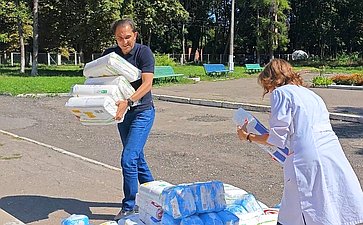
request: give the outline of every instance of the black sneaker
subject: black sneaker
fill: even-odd
[[[122,209],[114,218],[115,221],[117,221],[123,218],[136,213],[135,210],[127,211],[126,211]]]

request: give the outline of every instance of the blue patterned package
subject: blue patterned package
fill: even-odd
[[[67,218],[63,220],[61,224],[64,225],[89,225],[89,219],[88,217],[84,215],[79,215],[73,214]]]
[[[170,215],[175,219],[179,219],[184,218],[193,214],[196,213],[196,208],[195,201],[192,190],[187,186],[185,185],[178,185],[176,186],[168,187],[163,190],[162,193],[162,207],[165,213],[169,214]]]
[[[224,187],[222,182],[218,181],[212,181],[208,182],[198,182],[187,185],[192,189],[194,197],[196,206],[197,213],[201,213],[212,212],[220,211],[226,208],[226,204],[224,194]]]
[[[242,108],[239,108],[235,113],[233,117],[233,121],[234,121],[236,125],[243,125],[246,119],[247,121],[248,119],[247,130],[248,132],[258,134],[264,134],[269,132],[269,130],[256,118],[251,114],[246,111]],[[262,149],[271,155],[271,157],[281,164],[283,164],[286,158],[289,154],[289,150],[286,146],[284,149],[274,146],[267,146],[259,144],[258,144],[261,148]]]
[[[217,212],[217,214],[223,223],[223,225],[238,225],[239,223],[239,218],[237,216],[230,212],[226,210],[222,210],[224,211]]]
[[[203,221],[198,217],[200,216],[194,215],[187,217],[182,219],[180,225],[204,225]]]
[[[222,221],[216,213],[212,212],[210,213],[205,213],[199,214],[200,219],[202,220],[204,224],[211,225],[223,225],[223,222]]]
[[[220,181],[212,181],[213,195],[214,196],[215,210],[217,212],[225,209],[227,205],[226,203],[225,196],[225,192],[223,183]]]
[[[250,194],[245,194],[241,200],[240,198],[239,202],[236,202],[236,204],[241,205],[245,208],[248,213],[251,213],[256,212],[260,214],[263,214],[263,210],[262,208],[255,198],[254,195]]]
[[[200,213],[211,212],[215,210],[215,206],[214,202],[215,196],[214,197],[212,182],[197,182],[188,185],[192,191],[194,196],[196,208],[197,213]]]
[[[161,219],[161,224],[164,225],[180,225],[181,220],[179,219],[175,219],[171,216],[165,213],[164,213]]]
[[[234,214],[245,214],[249,213],[247,211],[242,205],[232,204],[233,205],[228,205],[226,209],[228,211]]]

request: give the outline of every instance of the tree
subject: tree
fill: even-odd
[[[31,34],[31,25],[30,10],[26,2],[18,0],[12,1],[4,1],[0,0],[0,5],[2,10],[0,10],[0,26],[1,30],[0,35],[0,41],[2,50],[9,51],[18,51],[19,48],[21,53],[20,68],[20,73],[25,73],[25,45],[27,42],[27,40]]]
[[[157,45],[152,49],[167,50],[171,50],[165,47],[174,45],[177,34],[183,35],[182,26],[187,21],[189,14],[177,0],[154,1],[146,0],[140,0],[136,1],[130,0],[125,0],[122,5],[121,12],[121,17],[130,17],[135,21],[139,29],[139,35],[142,42],[150,46],[153,43]],[[156,41],[152,43],[154,34],[158,37]],[[163,46],[159,45],[163,43]]]
[[[29,9],[25,2],[20,2],[20,0],[15,0],[15,2],[17,10],[16,12],[17,16],[17,23],[19,40],[20,52],[21,55],[20,60],[20,73],[25,73],[25,65],[26,61],[25,50],[25,40],[27,36],[25,36],[24,31],[25,27],[24,24],[28,24],[27,23],[30,18],[29,14]]]

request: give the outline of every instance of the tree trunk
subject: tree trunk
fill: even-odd
[[[19,15],[17,19],[18,21],[18,25],[19,41],[21,57],[20,60],[20,73],[25,73],[25,50],[24,41],[23,28],[22,19]],[[16,1],[16,5],[20,10],[20,5],[19,0]]]
[[[186,60],[185,59],[185,38],[184,33],[185,25],[183,22],[182,29],[182,51],[181,64],[184,64]]]
[[[31,75],[34,76],[38,75],[38,35],[38,0],[33,0],[33,58]]]
[[[260,29],[260,16],[258,8],[257,11],[257,20],[256,29],[257,33],[256,38],[256,53],[257,63],[260,64],[261,64],[260,53],[260,32],[261,34]]]
[[[152,32],[150,28],[149,32],[148,43],[148,47],[152,46],[151,45],[151,38]]]

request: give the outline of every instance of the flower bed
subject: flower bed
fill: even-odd
[[[353,74],[349,75],[339,74],[331,77],[331,79],[335,84],[340,85],[349,85],[362,86],[363,84],[363,74]]]
[[[313,78],[312,82],[313,84],[313,86],[327,86],[332,84],[339,85],[361,86],[363,86],[363,74],[339,74],[329,77],[320,75]]]

